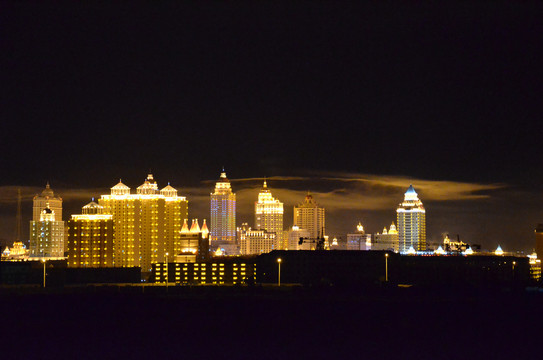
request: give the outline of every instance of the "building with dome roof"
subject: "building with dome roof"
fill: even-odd
[[[45,188],[39,195],[34,196],[33,201],[33,216],[32,220],[39,221],[41,216],[42,211],[46,208],[53,210],[58,221],[62,221],[62,197],[56,196],[50,186],[48,181]]]
[[[374,234],[373,240],[371,248],[373,250],[388,250],[396,252],[399,252],[399,233],[393,221],[388,230],[384,226],[382,233],[378,233]]]
[[[373,250],[371,239],[371,234],[366,234],[363,226],[360,221],[356,227],[356,232],[351,233],[347,234],[346,239],[345,250]]]
[[[178,196],[176,189],[169,185],[160,190],[152,174],[148,174],[143,184],[136,189],[136,194],[131,194],[131,188],[120,182],[111,188],[111,194],[101,196],[99,204],[103,206],[105,213],[113,215],[113,222],[115,227],[114,242],[114,260],[115,266],[128,267],[140,266],[143,273],[151,272],[152,263],[164,262],[166,252],[172,256],[175,252],[175,243],[179,242],[183,221],[188,218],[188,202],[184,196]]]
[[[71,219],[68,222],[67,258],[68,267],[89,267],[93,268],[102,267],[114,267],[114,261],[113,257],[114,251],[114,238],[113,215],[103,213],[105,208],[97,203],[93,200],[82,208],[82,214],[71,215]]]
[[[47,206],[42,211],[38,221],[34,220],[30,221],[30,244],[29,249],[31,258],[62,258],[64,255],[64,222],[57,219],[57,215],[54,210],[53,210]]]
[[[416,251],[422,251],[426,250],[426,220],[424,207],[415,190],[411,184],[404,195],[404,201],[400,203],[397,209],[398,236],[400,252],[407,252],[411,247]]]

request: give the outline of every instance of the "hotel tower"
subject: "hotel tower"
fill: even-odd
[[[325,236],[325,209],[318,206],[310,193],[308,193],[305,198],[304,202],[294,207],[294,225],[301,229],[308,230],[310,239],[316,239]]]
[[[169,185],[159,190],[153,175],[149,174],[143,184],[137,188],[136,194],[130,194],[130,188],[121,182],[111,188],[111,195],[101,195],[99,202],[104,208],[104,213],[113,215],[114,231],[114,260],[115,266],[127,267],[140,266],[143,272],[150,272],[153,263],[164,261],[166,251],[173,255],[175,243],[179,241],[180,233],[183,222],[187,218],[188,202],[185,197],[177,196],[177,190]]]
[[[407,252],[411,247],[416,251],[422,251],[426,249],[426,233],[425,210],[421,201],[412,185],[410,185],[404,196],[404,200],[397,209],[397,218],[399,238],[399,252]]]
[[[267,182],[264,181],[263,186],[258,195],[258,200],[255,204],[255,230],[266,230],[268,233],[272,232],[276,234],[276,242],[275,249],[282,249],[286,248],[286,244],[283,243],[283,215],[284,211],[283,207],[283,203],[273,197],[270,191],[267,187]]]
[[[210,237],[211,245],[215,247],[215,246],[223,244],[235,244],[236,240],[236,194],[232,192],[230,183],[223,168],[219,181],[216,184],[214,192],[210,194],[210,202],[211,222]]]
[[[33,200],[33,219],[30,223],[30,257],[64,257],[64,223],[62,220],[62,198],[55,196],[53,191],[47,182],[46,188],[42,191],[41,195],[36,195]]]

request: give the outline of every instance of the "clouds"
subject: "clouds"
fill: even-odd
[[[18,191],[20,189],[22,201],[29,201],[33,199],[33,197],[41,193],[44,189],[44,187],[25,186],[0,186],[0,205],[3,204],[7,205],[16,203]],[[64,201],[81,200],[88,200],[89,202],[92,197],[97,197],[101,194],[106,193],[107,189],[101,188],[75,189],[52,188],[56,196],[60,196]]]
[[[300,184],[311,190],[311,192],[320,205],[331,211],[348,209],[359,210],[384,210],[396,206],[403,198],[403,194],[410,184],[413,184],[423,201],[455,201],[487,199],[493,191],[506,188],[506,184],[486,184],[462,182],[430,180],[399,176],[382,176],[369,174],[318,172],[309,177],[289,176],[268,177],[268,186],[272,189],[274,196],[289,205],[294,205],[303,201],[307,191],[298,189]],[[235,189],[239,200],[244,200],[249,194],[255,198],[264,178],[247,178],[245,179],[232,179],[233,186],[237,184],[245,184],[243,189]]]
[[[403,194],[409,185],[413,184],[428,211],[428,238],[438,238],[442,232],[450,229],[456,233],[469,234],[478,226],[472,216],[460,217],[464,214],[473,214],[475,209],[483,208],[494,213],[481,215],[488,217],[488,223],[493,220],[489,217],[503,218],[498,212],[500,201],[507,199],[506,194],[513,192],[506,184],[488,184],[439,180],[431,180],[400,176],[381,176],[372,174],[337,172],[312,172],[302,176],[274,176],[265,178],[273,196],[283,202],[285,207],[284,228],[291,226],[293,207],[303,201],[309,189],[318,204],[326,209],[327,233],[332,234],[343,235],[352,230],[358,221],[362,221],[368,231],[372,232],[379,231],[395,219],[395,209],[403,199]],[[13,225],[17,196],[17,189],[21,189],[23,200],[23,221],[29,220],[31,213],[31,199],[42,191],[44,187],[34,187],[0,186],[1,225],[8,229],[7,234],[0,233],[0,239],[9,237]],[[230,179],[233,190],[237,196],[237,223],[247,222],[252,225],[254,217],[254,205],[264,179],[260,177]],[[186,187],[173,184],[178,190],[179,195],[186,197],[189,202],[189,217],[198,219],[209,218],[209,195],[213,191],[216,180],[204,180],[197,184]],[[64,220],[68,219],[70,214],[80,213],[81,207],[90,201],[92,197],[98,198],[103,194],[109,194],[109,188],[103,187],[70,189],[53,187],[54,193],[64,198]],[[166,186],[158,180],[160,188]],[[500,230],[496,228],[498,235]],[[501,233],[506,234],[505,229]]]

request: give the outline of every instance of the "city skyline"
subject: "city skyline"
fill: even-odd
[[[0,237],[9,239],[15,231],[16,189],[21,186],[23,194],[23,225],[28,219],[28,198],[42,191],[47,180],[63,198],[69,213],[77,213],[82,206],[105,191],[119,177],[134,187],[148,168],[188,197],[194,218],[209,217],[203,196],[208,196],[219,168],[225,166],[236,188],[239,220],[252,223],[251,210],[259,184],[265,176],[274,182],[274,196],[285,202],[285,227],[290,226],[292,207],[308,189],[327,210],[327,227],[331,235],[352,232],[360,220],[369,232],[378,232],[396,218],[393,210],[410,182],[418,189],[427,209],[427,241],[438,242],[442,232],[494,249],[499,244],[506,249],[532,250],[534,228],[543,220],[543,187],[538,124],[542,114],[539,97],[543,91],[542,6],[541,2],[416,4],[359,2],[351,4],[284,2],[256,4],[154,4],[135,1],[130,7],[114,2],[105,7],[85,3],[64,4],[2,2],[0,16],[6,36],[0,62],[3,93],[0,99],[0,114],[6,129],[1,135]]]
[[[409,178],[389,177],[376,177],[361,175],[331,174],[320,175],[323,183],[310,190],[317,202],[327,210],[327,234],[345,239],[346,234],[355,231],[357,223],[361,222],[367,233],[377,233],[396,219],[396,208],[409,184],[413,183],[423,198],[430,215],[427,221],[427,242],[432,243],[441,243],[446,232],[454,239],[458,233],[463,241],[479,244],[492,252],[499,244],[508,251],[519,251],[530,252],[533,248],[533,228],[529,226],[532,220],[525,219],[526,226],[523,230],[513,229],[506,233],[507,223],[484,223],[482,214],[473,213],[483,208],[500,214],[500,201],[504,204],[511,200],[511,195],[520,198],[517,192],[512,192],[502,184],[478,184],[426,181]],[[237,197],[237,226],[246,221],[251,224],[254,220],[254,205],[264,180],[272,184],[274,195],[285,202],[284,229],[292,227],[293,207],[302,202],[308,192],[306,185],[313,177],[289,176],[263,178],[229,179],[235,185]],[[205,180],[195,187],[174,186],[189,202],[189,218],[207,219],[209,224],[209,194],[216,180]],[[69,215],[79,213],[82,206],[101,194],[109,193],[109,188],[77,189],[59,189],[53,185],[54,194],[63,198],[65,222]],[[8,189],[0,187],[0,203],[3,209],[12,209],[0,218],[4,224],[0,229],[4,238],[2,246],[11,245],[15,227],[15,218],[17,186]],[[23,187],[23,224],[30,219],[31,213],[29,206],[35,194],[41,194],[43,187],[31,188]],[[537,207],[538,201],[525,194],[523,201]],[[512,234],[524,233],[520,240],[508,238]],[[161,188],[169,183],[159,175]],[[330,191],[323,190],[334,181],[335,188]],[[123,180],[133,188],[142,181],[130,182]],[[346,189],[345,184],[357,185]],[[26,227],[22,229],[26,240]],[[111,180],[110,186],[116,182]]]

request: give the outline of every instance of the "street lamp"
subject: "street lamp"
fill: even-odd
[[[388,282],[388,260],[389,254],[387,253],[385,253],[385,281]]]
[[[47,259],[43,258],[41,260],[43,264],[43,288],[47,287],[46,286],[46,260]]]
[[[278,268],[278,286],[282,285],[281,284],[281,260],[282,262],[281,258],[277,258]]]
[[[167,251],[166,253],[166,258],[165,269],[166,285],[166,289],[168,292],[168,278],[169,274],[168,267],[168,257],[169,253]]]

